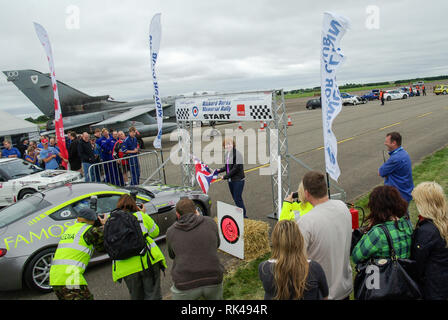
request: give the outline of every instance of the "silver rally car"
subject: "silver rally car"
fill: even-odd
[[[67,228],[75,223],[77,214],[82,208],[90,207],[92,203],[91,198],[96,198],[96,208],[97,214],[109,213],[115,208],[121,195],[137,191],[137,202],[144,204],[147,213],[152,217],[159,227],[160,233],[156,241],[164,238],[168,227],[176,221],[175,205],[180,198],[187,197],[194,201],[199,212],[204,215],[209,215],[211,202],[207,195],[187,188],[166,185],[146,186],[136,186],[123,188],[101,183],[74,183],[41,192],[35,193],[0,211],[0,291],[21,289],[24,283],[31,288],[44,292],[52,291],[49,285],[49,272],[53,256],[60,238]],[[91,260],[91,264],[107,260],[107,254],[94,254]]]

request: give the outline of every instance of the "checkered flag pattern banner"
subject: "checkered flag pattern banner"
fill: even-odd
[[[273,118],[271,110],[271,108],[266,105],[253,105],[249,106],[250,113],[249,114],[252,119],[257,120],[272,120]]]
[[[214,96],[191,97],[176,99],[175,105],[176,109],[176,116],[178,121],[258,121],[269,121],[273,120],[272,105],[272,91],[260,92],[244,93]]]
[[[190,119],[190,115],[191,111],[190,108],[178,108],[176,111],[176,116],[179,121],[183,121],[188,120]]]

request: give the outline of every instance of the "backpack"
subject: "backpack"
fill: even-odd
[[[119,209],[115,209],[111,213],[104,226],[104,249],[112,260],[123,260],[135,256],[143,257],[148,251],[150,255],[150,252],[147,245],[146,238],[148,234],[146,229],[143,225],[143,221],[139,221],[133,214]]]

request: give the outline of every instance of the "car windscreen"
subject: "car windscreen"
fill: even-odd
[[[40,194],[36,194],[28,197],[21,200],[16,203],[9,206],[0,211],[0,229],[16,221],[34,213],[42,209],[49,207],[51,203],[45,200]]]
[[[0,166],[3,172],[7,174],[11,179],[14,179],[29,175],[34,173],[43,171],[44,170],[34,165],[29,162],[22,160],[15,160],[13,161],[8,161],[0,164]]]

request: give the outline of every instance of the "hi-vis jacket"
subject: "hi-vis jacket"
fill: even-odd
[[[136,212],[134,213],[141,225],[143,234],[147,233],[148,235],[146,238],[150,251],[150,255],[148,251],[144,257],[136,256],[123,260],[115,260],[112,264],[112,272],[113,280],[116,281],[131,274],[143,271],[142,262],[145,269],[148,268],[148,254],[152,265],[161,262],[164,268],[168,268],[163,254],[153,239],[159,235],[159,228],[152,218],[148,214],[141,212]]]
[[[94,226],[84,223],[76,222],[74,225],[69,227],[62,236],[55,253],[50,271],[50,286],[71,286],[88,285],[83,275],[90,260],[94,248],[93,244],[88,245],[84,239],[84,233]]]
[[[296,220],[300,218],[302,216],[310,211],[313,207],[311,203],[307,202],[304,203],[300,202],[295,202],[291,203],[287,201],[284,201],[283,204],[279,220]]]

